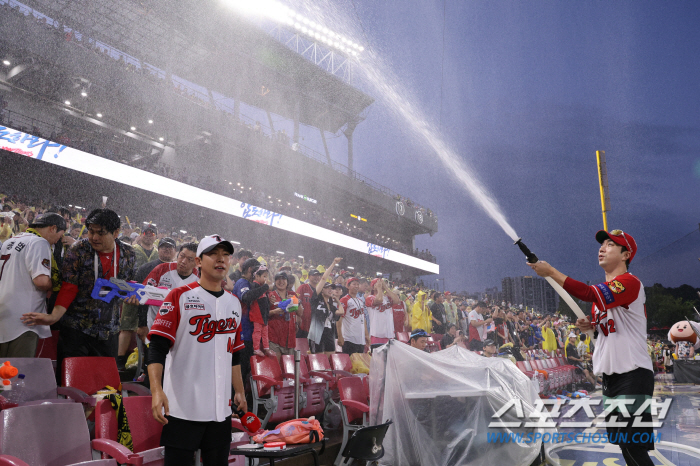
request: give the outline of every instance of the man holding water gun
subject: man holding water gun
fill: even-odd
[[[129,281],[134,279],[135,254],[132,247],[118,239],[121,222],[117,213],[109,209],[94,209],[86,218],[87,239],[78,240],[69,248],[64,259],[61,272],[63,282],[51,314],[33,313],[24,314],[22,320],[26,325],[51,325],[61,320],[61,327],[58,344],[58,368],[63,358],[81,356],[105,356],[116,357],[121,303],[138,304],[138,299],[134,297],[124,301],[115,299],[108,303],[91,297],[95,283],[98,278],[109,279],[113,277]]]

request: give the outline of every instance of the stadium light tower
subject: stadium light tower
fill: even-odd
[[[222,0],[228,5],[247,17],[266,20],[274,23],[274,27],[269,31],[271,35],[286,46],[328,72],[348,81],[352,81],[354,60],[364,51],[364,47],[346,36],[308,18],[275,0]]]

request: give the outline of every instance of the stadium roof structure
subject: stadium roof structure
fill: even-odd
[[[210,90],[293,120],[297,117],[300,123],[335,133],[350,122],[358,122],[358,116],[374,101],[371,97],[317,66],[277,41],[271,36],[215,0],[180,0],[176,2],[163,2],[152,0],[92,0],[88,2],[78,2],[67,0],[25,0],[23,3],[73,28],[78,32],[102,41],[154,66],[203,86]]]

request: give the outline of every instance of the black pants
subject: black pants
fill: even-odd
[[[354,353],[364,353],[365,345],[352,343],[347,341],[345,341],[342,347],[342,351],[344,354],[348,354],[350,355]]]
[[[253,354],[253,345],[252,340],[243,340],[244,347],[241,351],[241,374],[247,396],[248,395],[252,394],[250,386],[250,380],[251,372],[250,359]]]
[[[168,422],[163,429],[160,442],[164,447],[164,466],[192,466],[194,452],[201,448],[202,458],[204,466],[226,466],[228,462],[228,456],[230,448],[231,434],[231,417],[221,422],[203,422],[191,421],[175,418],[167,415]]]
[[[648,450],[654,450],[654,435],[652,427],[632,427],[635,413],[643,402],[645,398],[653,396],[654,384],[654,375],[652,371],[641,367],[625,373],[608,375],[603,373],[603,395],[612,398],[631,398],[636,400],[635,405],[627,405],[630,417],[622,416],[616,409],[606,416],[606,424],[612,416],[617,416],[618,421],[627,422],[627,427],[617,427],[607,426],[607,432],[611,443],[618,444],[628,465],[635,466],[654,466],[648,454]],[[641,420],[646,423],[652,423],[652,417],[649,408],[641,416]],[[645,435],[650,441],[642,443],[632,443],[634,439]],[[618,439],[626,437],[626,442]]]
[[[194,462],[194,455],[195,451],[165,446],[164,449],[164,466],[192,466]],[[205,450],[201,450],[201,458],[204,466],[226,466],[228,463],[228,459],[230,448],[230,444],[224,447]]]
[[[116,357],[118,346],[118,334],[114,334],[106,340],[102,340],[86,334],[79,330],[64,326],[60,329],[57,347],[57,379],[60,386],[62,370],[62,363],[63,359],[71,357],[83,357],[87,356],[108,357]]]

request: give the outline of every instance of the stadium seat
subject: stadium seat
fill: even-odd
[[[367,403],[367,397],[363,382],[359,377],[344,377],[338,381],[340,398],[341,414],[343,422],[343,437],[341,446],[335,464],[339,464],[343,458],[341,452],[343,452],[351,432],[353,432],[367,425],[368,419],[369,407]]]
[[[346,376],[353,376],[352,371],[352,362],[350,356],[347,354],[340,353],[330,354],[330,359],[331,365],[336,374],[342,374]]]
[[[535,378],[539,385],[539,393],[545,393],[548,387],[545,383],[544,376],[538,372],[533,370],[529,365],[528,361],[517,361],[516,364],[519,369],[528,377],[531,379]]]
[[[430,353],[436,352],[441,350],[441,343],[438,341],[429,338],[428,341],[426,348]]]
[[[330,394],[327,390],[328,384],[323,379],[317,378],[310,378],[305,359],[301,357],[299,379],[301,384],[300,417],[307,418],[311,416],[317,416],[323,412],[326,402]],[[294,381],[294,357],[291,355],[282,355],[282,368],[283,376],[290,381]]]
[[[20,405],[26,405],[37,404],[45,402],[65,402],[82,401],[83,397],[80,391],[71,388],[63,387],[57,387],[54,369],[51,360],[46,358],[7,358],[11,365],[17,368],[20,373],[25,375],[25,387],[23,396],[24,400]],[[58,398],[62,396],[66,398]]]
[[[397,340],[404,343],[408,344],[410,340],[410,336],[409,332],[396,332],[395,335]]]
[[[432,333],[431,336],[434,341],[439,342],[441,341],[444,336],[444,334]]]
[[[32,466],[55,465],[65,465],[78,463],[89,465],[93,457],[93,449],[107,453],[121,464],[140,465],[140,458],[125,447],[115,442],[105,439],[95,440],[91,442],[83,408],[79,403],[66,403],[64,404],[46,404],[30,406],[22,406],[2,411],[0,426],[0,457],[6,462],[18,459]],[[22,464],[17,462],[9,464]]]
[[[158,466],[163,465],[163,447],[159,446],[162,425],[154,419],[151,409],[151,396],[136,396],[123,399],[133,443],[133,452],[140,457],[143,465]],[[104,399],[97,402],[95,410],[95,438],[118,441],[117,424],[117,416],[109,400]],[[109,455],[103,454],[103,459]]]
[[[344,370],[340,373],[333,370],[331,366],[327,355],[320,353],[317,354],[308,354],[307,356],[309,364],[308,365],[310,370],[309,375],[316,377],[320,377],[328,382],[329,388],[332,391],[336,391],[338,379],[349,376]]]
[[[367,399],[368,404],[369,404],[370,398],[369,377],[368,376],[362,378],[364,388],[366,393]]]
[[[293,419],[295,414],[294,407],[294,386],[285,386],[280,367],[275,356],[260,357],[253,355],[250,359],[251,365],[251,386],[253,401],[253,414],[258,415],[259,408],[263,407],[266,411],[264,418],[260,418],[264,429],[268,422],[277,423]]]
[[[302,355],[304,355],[308,354],[309,350],[309,340],[306,338],[296,338],[296,342],[295,349],[300,351]]]
[[[367,462],[367,464],[377,464],[376,460],[381,459],[384,455],[383,441],[387,431],[392,422],[390,420],[383,424],[372,426],[363,427],[355,431],[343,450],[341,450],[342,460],[338,464],[341,466],[347,466],[353,463],[355,459]]]
[[[584,374],[578,374],[576,371],[576,367],[570,364],[568,364],[567,360],[563,357],[556,358],[556,359],[560,366],[565,368],[569,368],[572,373],[572,382],[579,382],[585,380]]]
[[[108,385],[116,389],[122,385],[122,396],[127,397],[129,391],[141,396],[148,396],[152,394],[149,389],[136,383],[128,382],[121,382],[115,359],[111,357],[72,357],[63,360],[62,369],[62,379],[64,387],[71,387],[82,392],[82,402],[95,406],[95,398],[91,396]]]

